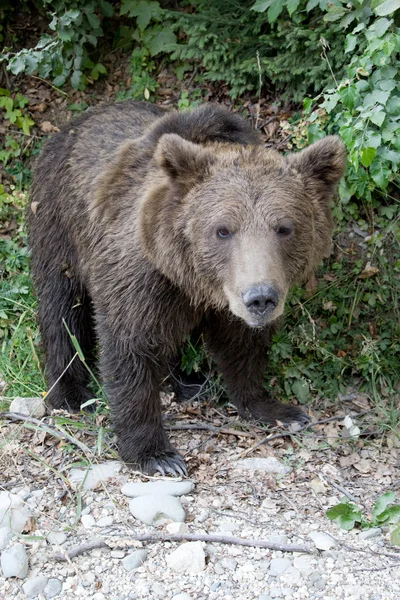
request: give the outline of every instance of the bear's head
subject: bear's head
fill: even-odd
[[[342,142],[337,136],[328,136],[300,152],[285,156],[259,146],[244,146],[220,143],[203,146],[190,142],[175,134],[165,134],[160,139],[154,154],[146,192],[141,201],[138,224],[142,247],[151,263],[175,284],[186,291],[193,302],[229,311],[252,327],[261,327],[277,318],[283,313],[286,296],[291,285],[306,279],[330,251],[332,224],[330,203],[338,183],[345,171],[346,153]]]

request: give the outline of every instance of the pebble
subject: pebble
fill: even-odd
[[[221,559],[220,563],[223,567],[223,568],[231,571],[235,571],[237,567],[238,563],[235,559],[227,558],[226,557]]]
[[[81,521],[84,527],[87,529],[91,528],[96,524],[93,516],[89,514],[86,514],[81,517]]]
[[[26,580],[26,581],[22,586],[24,592],[28,598],[33,598],[38,595],[43,593],[48,583],[48,577],[41,575]]]
[[[205,555],[201,541],[196,542],[188,542],[183,544],[170,554],[166,556],[167,565],[173,570],[180,573],[199,573],[205,569]]]
[[[382,528],[372,528],[362,531],[358,534],[358,538],[363,540],[367,540],[367,539],[379,536],[382,532]]]
[[[28,558],[24,545],[17,543],[2,552],[0,561],[4,577],[8,578],[11,577],[17,577],[23,580],[27,575],[29,566],[28,562]]]
[[[53,531],[48,534],[47,539],[48,543],[52,544],[53,545],[61,545],[66,541],[67,537],[67,536],[64,532],[58,531]]]
[[[185,512],[180,502],[176,497],[170,496],[163,496],[140,496],[132,499],[129,504],[129,508],[133,516],[140,521],[149,525],[153,524],[157,519],[166,518],[178,522],[183,522],[185,519]]]
[[[277,576],[282,574],[286,571],[292,566],[292,561],[288,558],[275,558],[271,560],[270,567],[270,574],[273,576]]]
[[[321,550],[329,550],[335,546],[337,542],[331,535],[325,532],[314,531],[310,533],[309,532],[308,536],[314,543],[316,547]]]
[[[112,525],[113,523],[113,517],[111,516],[106,516],[101,518],[96,522],[96,526],[101,527],[108,527]]]
[[[191,596],[189,596],[189,594],[184,593],[180,593],[178,594],[173,596],[172,600],[192,600]]]
[[[0,494],[0,527],[9,527],[13,532],[18,533],[22,532],[29,518],[30,514],[24,503],[23,499],[19,496],[3,490]]]
[[[137,482],[128,482],[121,488],[121,492],[125,495],[131,497],[154,495],[181,496],[190,493],[194,488],[194,482],[187,480],[179,482],[163,480],[163,481],[143,483]]]
[[[121,562],[124,568],[128,571],[135,569],[141,566],[146,559],[147,555],[147,550],[138,550],[124,557]]]
[[[122,550],[113,550],[110,552],[110,556],[113,558],[121,559],[125,557],[125,552]]]
[[[45,588],[44,589],[44,595],[46,599],[54,598],[60,594],[62,590],[62,583],[59,579],[55,578],[50,578]]]
[[[69,481],[74,488],[82,487],[85,490],[93,490],[101,482],[114,477],[118,474],[121,469],[121,464],[116,461],[108,461],[104,463],[93,465],[87,469],[77,468],[71,469],[69,476]]]
[[[35,417],[40,419],[46,415],[46,406],[43,398],[37,397],[17,397],[10,403],[10,412],[21,414],[27,416]]]
[[[166,592],[165,590],[160,584],[156,583],[152,586],[152,594],[160,598],[164,598],[166,596]]]
[[[315,564],[315,560],[310,556],[306,554],[299,554],[294,557],[294,566],[299,572],[308,574],[312,572]]]
[[[14,532],[8,526],[4,526],[0,528],[0,550],[3,550],[8,545],[9,541],[13,538],[14,534]]]
[[[166,525],[166,529],[170,534],[183,533],[188,533],[189,529],[186,523],[176,522],[171,522],[173,523],[169,523]]]
[[[274,457],[269,457],[265,458],[249,458],[236,461],[235,466],[241,469],[250,470],[257,470],[273,474],[286,474],[293,470],[289,466],[282,464],[279,460]]]

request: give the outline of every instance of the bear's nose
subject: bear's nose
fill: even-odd
[[[279,299],[279,294],[271,285],[260,285],[249,288],[246,292],[242,294],[244,304],[250,312],[256,315],[264,316],[273,311],[277,306]]]

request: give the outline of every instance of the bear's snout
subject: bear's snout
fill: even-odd
[[[243,301],[248,311],[256,316],[263,317],[267,316],[275,310],[279,301],[279,292],[270,285],[257,285],[250,288],[242,294]]]

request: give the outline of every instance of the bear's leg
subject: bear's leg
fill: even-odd
[[[160,383],[168,372],[167,359],[154,349],[132,348],[129,343],[110,333],[104,319],[98,321],[98,335],[100,343],[100,364],[101,372],[110,403],[112,420],[118,439],[119,454],[124,462],[149,474],[157,472],[176,476],[188,474],[183,458],[170,443],[163,427],[160,397]]]
[[[49,392],[46,398],[53,408],[65,408],[73,412],[79,411],[81,404],[94,396],[87,387],[90,379],[89,371],[77,355],[72,341],[63,321],[67,324],[71,334],[75,335],[87,362],[92,363],[92,355],[95,343],[92,318],[92,310],[90,298],[74,278],[70,278],[61,272],[56,276],[43,278],[42,285],[37,284],[38,294],[40,299],[39,310],[39,319],[41,335],[46,357],[46,370]]]
[[[273,424],[280,420],[285,426],[295,421],[306,424],[310,419],[302,410],[294,406],[285,404],[270,398],[264,388],[264,380],[268,348],[270,340],[271,331],[252,329],[238,321],[230,321],[222,315],[216,315],[207,322],[204,334],[207,349],[216,362],[230,393],[230,397],[242,417],[252,417],[263,422]]]

